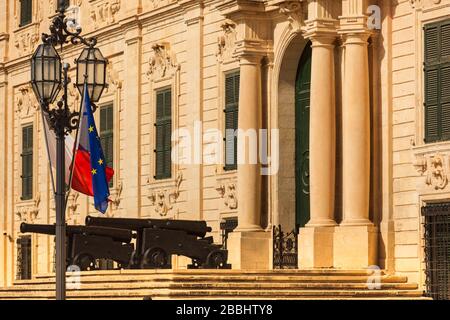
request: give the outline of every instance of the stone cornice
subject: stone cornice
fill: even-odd
[[[223,15],[227,17],[231,18],[236,15],[248,15],[252,16],[260,14],[266,12],[265,2],[260,2],[248,0],[228,0],[221,4],[216,7],[221,13]]]

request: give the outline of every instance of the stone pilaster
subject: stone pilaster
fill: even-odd
[[[186,71],[188,80],[186,84],[188,93],[187,100],[189,113],[185,124],[194,139],[191,159],[193,162],[187,166],[186,178],[189,183],[187,187],[188,197],[192,201],[188,209],[189,218],[203,220],[203,177],[202,168],[203,142],[202,135],[197,132],[196,123],[202,127],[203,115],[203,1],[183,0],[178,3],[183,7],[185,12],[184,17],[187,30],[186,35],[188,43],[195,44],[186,47],[187,60]]]
[[[133,159],[133,164],[123,168],[126,172],[123,178],[124,189],[124,206],[129,217],[140,217],[141,189],[141,154],[140,150],[141,142],[141,79],[142,39],[140,26],[135,25],[128,30],[125,39],[124,61],[129,61],[134,63],[128,63],[124,70],[125,74],[124,81],[124,93],[126,104],[124,107],[124,138],[127,142],[124,146],[124,153],[127,159]]]
[[[6,284],[6,260],[7,236],[6,205],[6,192],[7,188],[6,181],[6,165],[5,152],[1,152],[0,155],[0,227],[0,287],[5,286]],[[7,86],[6,77],[2,70],[0,70],[0,105],[3,107],[0,107],[0,145],[1,150],[6,150],[6,143],[7,139],[6,132],[6,124],[7,98]]]
[[[312,42],[312,52],[310,114],[310,208],[311,219],[305,228],[301,229],[299,235],[299,263],[301,267],[333,267],[333,238],[334,228],[337,224],[334,217],[335,187],[336,151],[335,61],[334,52],[337,35],[335,27],[335,20],[329,19],[318,19],[308,22],[309,29],[306,35]]]

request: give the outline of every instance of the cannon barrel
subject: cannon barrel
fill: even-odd
[[[66,235],[81,234],[95,236],[99,236],[108,237],[116,241],[127,243],[130,243],[135,236],[131,230],[119,229],[115,228],[87,226],[66,226]],[[35,233],[51,235],[55,235],[55,225],[51,225],[33,224],[22,223],[19,230],[23,233]]]
[[[205,237],[206,233],[211,232],[211,228],[207,226],[207,222],[203,221],[176,220],[160,219],[143,219],[121,218],[101,218],[86,216],[86,226],[98,226],[116,228],[127,229],[136,231],[140,231],[144,229],[154,228],[170,230],[183,231],[190,235],[201,237]]]

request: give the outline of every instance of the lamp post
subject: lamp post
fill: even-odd
[[[31,58],[31,82],[33,90],[40,104],[42,111],[47,117],[49,124],[49,128],[55,132],[57,142],[56,153],[56,188],[55,192],[56,214],[56,300],[62,300],[66,298],[65,274],[67,266],[66,255],[66,235],[65,212],[66,205],[65,156],[65,136],[78,128],[80,114],[75,111],[71,111],[67,102],[68,87],[70,80],[68,73],[70,67],[69,63],[63,63],[55,47],[60,46],[62,52],[63,45],[70,42],[74,45],[81,44],[86,45],[80,56],[75,62],[77,66],[77,78],[76,85],[82,95],[84,86],[87,85],[89,95],[93,103],[98,102],[106,85],[106,69],[107,61],[95,46],[97,42],[95,38],[86,39],[80,36],[82,30],[78,27],[75,31],[69,30],[68,24],[69,20],[65,17],[65,0],[59,0],[57,15],[53,20],[50,26],[50,34],[42,34],[42,41]],[[52,105],[62,88],[63,95],[56,105]]]

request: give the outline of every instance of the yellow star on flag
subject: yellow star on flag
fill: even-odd
[[[99,165],[102,165],[103,164],[103,160],[101,159],[98,161]]]
[[[92,175],[96,175],[97,174],[97,170],[95,169],[94,169],[91,171]]]
[[[90,126],[88,130],[90,130],[88,131],[92,133],[94,131],[94,127],[92,126]]]

